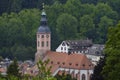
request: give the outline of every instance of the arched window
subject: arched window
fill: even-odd
[[[85,74],[82,74],[82,80],[86,80]]]
[[[39,33],[38,35],[38,39],[40,37]]]
[[[39,40],[38,42],[38,48],[40,45]]]
[[[47,40],[46,44],[47,48],[49,46],[49,42]]]
[[[44,47],[44,42],[42,40],[42,47]]]

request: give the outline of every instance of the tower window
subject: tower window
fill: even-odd
[[[38,48],[40,45],[39,40],[38,42]]]
[[[42,47],[44,47],[44,42],[42,40]]]
[[[46,46],[48,47],[49,46],[49,42],[47,40]]]
[[[44,35],[42,35],[41,38],[44,38]]]
[[[40,37],[39,33],[38,35],[38,39]]]

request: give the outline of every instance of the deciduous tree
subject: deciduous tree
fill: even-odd
[[[108,38],[105,49],[105,53],[107,57],[106,58],[106,64],[103,69],[103,72],[102,72],[104,76],[105,80],[119,80],[120,78],[119,74],[120,76],[120,57],[119,59],[120,53],[120,21],[117,26],[116,24],[116,27],[112,28],[110,28],[108,34]]]

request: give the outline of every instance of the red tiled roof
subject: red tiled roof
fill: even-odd
[[[71,54],[69,55],[65,53],[56,52],[48,51],[45,57],[44,57],[43,61],[49,59],[50,61],[49,65],[53,66],[52,67],[52,71],[50,72],[54,72],[57,68],[61,67],[62,68],[68,68],[81,70],[82,68],[82,70],[89,69],[93,69],[94,66],[93,65],[87,57],[83,54]]]
[[[0,68],[0,73],[2,73],[6,72],[6,69],[4,68]]]

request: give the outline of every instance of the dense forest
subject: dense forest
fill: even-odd
[[[5,57],[3,58],[7,57],[12,59],[13,57],[17,57],[18,60],[34,59],[34,55],[36,51],[36,32],[38,28],[40,25],[40,20],[42,8],[42,3],[45,3],[45,10],[47,14],[48,24],[51,30],[52,34],[52,50],[55,50],[61,42],[62,40],[75,39],[90,39],[95,43],[103,44],[107,41],[107,36],[108,28],[111,27],[115,26],[118,22],[120,18],[120,0],[0,0],[0,56]]]

